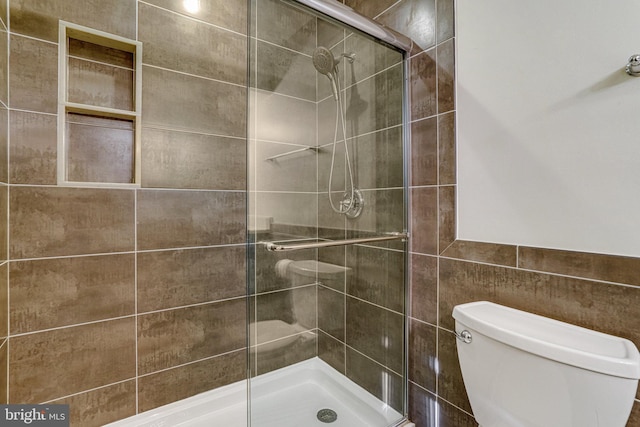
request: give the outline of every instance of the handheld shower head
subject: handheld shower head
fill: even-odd
[[[327,47],[319,46],[313,51],[312,61],[315,68],[320,73],[327,76],[331,83],[334,98],[337,102],[339,99],[339,93],[336,82],[337,66],[339,62],[333,55],[333,54]]]
[[[332,52],[326,47],[320,46],[315,49],[313,53],[312,60],[314,66],[318,72],[324,75],[328,75],[334,72],[339,61],[335,59]]]

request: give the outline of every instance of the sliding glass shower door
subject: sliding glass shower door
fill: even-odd
[[[406,413],[405,295],[406,287],[406,196],[404,102],[404,53],[352,28],[288,0],[253,0],[250,8],[249,171],[249,326],[250,418],[252,426],[308,426],[317,425],[382,427],[398,424]]]

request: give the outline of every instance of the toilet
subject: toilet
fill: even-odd
[[[480,427],[625,427],[632,408],[640,374],[640,353],[631,341],[485,301],[456,305],[453,311],[459,361],[465,386],[474,415]]]

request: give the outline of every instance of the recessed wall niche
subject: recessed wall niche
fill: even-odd
[[[59,70],[58,141],[57,185],[82,186],[140,186],[140,141],[142,43],[60,20],[59,33]]]

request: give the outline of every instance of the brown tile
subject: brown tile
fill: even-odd
[[[346,247],[330,247],[326,248],[322,248],[318,249],[318,261],[340,266],[345,266],[346,262]],[[332,278],[326,277],[321,280],[323,286],[345,293],[346,277],[351,272],[347,271],[341,275],[336,275]]]
[[[51,0],[47,1],[39,0],[10,0],[11,31],[22,34],[55,42],[58,42],[58,20],[63,20],[128,38],[135,39],[136,19],[136,3],[132,1],[114,0],[102,0],[98,2],[88,3],[84,0],[66,0],[62,2]]]
[[[259,59],[259,63],[257,68],[256,87],[259,89],[288,95],[316,102],[316,71],[312,64],[311,59],[307,56],[266,42],[258,41],[256,54]]]
[[[438,188],[439,204],[439,214],[438,218],[439,224],[439,251],[443,251],[455,241],[456,237],[456,186],[442,186]]]
[[[0,102],[6,106],[9,106],[8,97],[8,57],[9,43],[8,34],[4,25],[0,24],[1,29],[0,32]],[[0,2],[0,14],[4,12],[6,18],[6,8],[5,10],[6,3]]]
[[[451,314],[454,305],[474,301],[486,300],[613,335],[627,338],[640,345],[640,319],[635,314],[640,303],[640,288],[615,285],[546,274],[440,258],[440,326],[453,330],[454,324]]]
[[[638,272],[640,268],[640,258],[601,254],[548,249],[519,246],[518,251],[518,262],[520,268],[545,272],[554,273],[591,279],[607,281],[640,286],[640,279]]]
[[[434,117],[411,123],[411,186],[434,185],[438,183],[438,119]]]
[[[404,312],[405,297],[404,274],[405,258],[403,252],[394,251],[364,246],[354,245],[347,248],[346,266],[352,269],[347,276],[346,291],[349,295],[390,309],[400,313]]]
[[[68,83],[67,90],[68,101],[87,105],[131,111],[135,110],[134,97],[135,87],[133,70],[71,57],[68,60]]]
[[[348,347],[346,353],[346,373],[347,377],[382,401],[398,411],[402,411],[403,406],[403,380],[401,376]]]
[[[134,192],[127,190],[62,188],[12,187],[10,194],[10,251],[12,259],[128,251],[133,250],[134,220]]]
[[[0,228],[0,260],[8,260],[8,250],[7,246],[8,236],[8,227],[9,223],[8,218],[8,195],[9,187],[5,185],[0,185],[0,224],[4,224]]]
[[[456,122],[456,115],[454,111],[438,116],[438,183],[442,185],[452,184],[456,184],[457,180],[456,173]]]
[[[320,285],[317,290],[318,306],[318,328],[324,332],[341,341],[345,341],[345,322],[344,324],[345,297],[343,293],[328,289]]]
[[[245,194],[238,192],[146,190],[140,190],[138,194],[137,228],[139,249],[156,249],[243,243],[245,238]]]
[[[143,125],[205,133],[225,136],[246,137],[246,88],[239,86],[146,66],[143,69],[143,93],[142,97]]]
[[[8,403],[7,389],[8,377],[8,370],[7,372],[8,364],[8,339],[4,339],[0,341],[0,404],[4,404]]]
[[[315,151],[308,150],[294,154],[290,154],[273,160],[265,160],[271,157],[285,154],[305,148],[299,145],[282,144],[263,141],[256,141],[251,144],[255,149],[250,148],[253,157],[255,152],[255,165],[253,169],[258,178],[254,190],[264,191],[309,192],[316,192],[318,185],[318,157]]]
[[[403,367],[404,331],[404,321],[402,315],[390,311],[356,299],[351,297],[347,297],[346,320],[346,341],[347,345],[382,364],[396,372],[402,372]]]
[[[471,261],[514,267],[516,266],[517,252],[517,246],[491,243],[457,240],[454,243],[444,250],[441,256]]]
[[[343,62],[344,68],[339,71],[345,74],[347,79],[347,84],[354,84],[402,61],[403,57],[402,53],[376,41],[359,33],[353,32],[348,34],[344,42],[344,47],[340,46],[339,50],[335,52],[338,56],[344,52],[349,54],[356,53],[356,60],[353,62]],[[327,96],[331,94],[329,84],[327,86],[328,91]]]
[[[436,114],[438,110],[437,85],[436,49],[432,49],[413,57],[409,60],[410,74],[409,81],[411,120],[416,120],[432,116]]]
[[[91,124],[85,119],[90,116],[79,114],[68,114],[66,129],[67,157],[67,165],[66,176],[68,181],[79,182],[122,183],[127,184],[135,182],[134,158],[135,154],[135,137],[133,129],[122,129],[122,120],[106,118],[91,117]]]
[[[632,427],[640,425],[640,401],[636,400],[633,405],[629,419],[626,425],[626,427]]]
[[[239,349],[246,345],[246,303],[244,299],[236,299],[227,301],[153,313],[138,316],[138,352],[139,374],[145,374]]]
[[[392,7],[385,11],[377,20],[384,25],[393,29],[411,38],[414,42],[416,51],[429,49],[435,45],[436,41],[436,0],[406,0],[397,3]]]
[[[8,308],[8,276],[7,272],[8,268],[8,263],[4,262],[0,267],[0,307],[2,307],[0,310],[0,342],[2,342],[8,335],[9,316],[7,306]]]
[[[327,363],[343,375],[345,374],[345,355],[346,347],[344,343],[321,331],[318,332],[318,357]]]
[[[438,268],[437,269],[438,262],[436,257],[428,256],[417,254],[412,254],[410,260],[410,272],[411,276],[410,280],[411,296],[411,317],[436,325],[437,324]]]
[[[247,2],[242,0],[212,0],[199,2],[199,10],[192,12],[186,10],[184,0],[150,0],[147,2],[178,13],[186,16],[190,16],[199,20],[240,33],[245,34],[247,29],[246,17],[247,15]]]
[[[310,332],[306,332],[299,335],[298,339],[290,343],[286,338],[287,344],[283,345],[276,344],[276,350],[264,351],[262,347],[258,345],[257,352],[254,356],[256,361],[256,369],[258,375],[270,372],[317,356],[317,334]]]
[[[136,382],[132,380],[86,392],[66,398],[50,402],[48,403],[57,404],[68,404],[70,409],[69,420],[71,426],[94,427],[99,427],[104,425],[136,414]]]
[[[438,44],[455,36],[455,9],[454,0],[437,0],[436,4],[437,8],[437,22],[436,37]]]
[[[437,62],[438,70],[437,74],[438,94],[438,113],[442,113],[456,109],[455,108],[455,48],[454,39],[450,39],[437,47]]]
[[[246,190],[246,139],[230,138],[199,134],[147,128],[142,128],[142,186],[147,187],[207,189],[216,190]]]
[[[134,54],[123,50],[112,48],[73,38],[69,38],[68,45],[68,52],[69,56],[95,61],[103,63],[131,69],[135,68],[134,58]]]
[[[57,45],[15,35],[10,36],[10,73],[9,77],[11,82],[10,107],[14,109],[21,109],[42,112],[57,113],[58,80]],[[56,20],[56,35],[58,25]],[[12,28],[14,22],[12,18]]]
[[[369,18],[374,18],[391,6],[397,1],[395,0],[345,0],[344,4],[352,8],[360,14],[365,16]]]
[[[409,419],[416,424],[416,427],[479,427],[472,416],[447,402],[441,399],[436,398],[436,396],[414,384],[409,382]]]
[[[232,32],[155,7],[141,3],[138,7],[138,39],[144,44],[143,59],[144,64],[153,65],[190,74],[242,85],[246,82],[247,44],[245,36]],[[206,55],[201,54],[206,51]]]
[[[134,254],[128,254],[12,262],[10,267],[11,287],[11,304],[10,313],[12,334],[22,333],[135,314],[135,281]]]
[[[394,232],[402,231],[404,227],[404,191],[401,189],[381,189],[379,190],[363,190],[362,194],[365,201],[365,205],[361,215],[357,218],[351,219],[347,222],[347,227],[350,237],[358,237],[374,231],[377,233]]]
[[[55,115],[42,114],[19,111],[10,111],[10,136],[11,142],[10,151],[11,161],[9,167],[9,179],[12,184],[44,184],[55,185],[57,181],[57,119]]]
[[[438,211],[437,204],[438,196],[437,189],[432,187],[425,188],[414,188],[410,190],[411,204],[410,218],[411,224],[411,235],[410,240],[412,252],[436,255],[438,242]]]
[[[142,377],[138,380],[139,386],[139,411],[143,412],[164,405],[216,388],[246,379],[246,350],[240,350],[226,354]]]
[[[317,227],[319,220],[319,216],[317,198],[317,194],[299,193],[259,192],[256,198],[256,212],[257,216],[272,217],[275,224],[282,224],[306,227],[311,227],[308,229],[309,235],[300,235],[297,237],[304,237],[317,238]]]
[[[358,137],[350,141],[349,150],[355,170],[355,179],[357,187],[364,189],[403,187],[404,162],[402,157],[403,149],[403,143],[402,128],[398,126]],[[330,153],[325,157],[328,161],[325,168],[319,162],[320,184],[320,189],[326,191],[330,166]],[[338,176],[334,169],[334,182],[340,182]],[[342,164],[336,162],[336,168],[339,164],[342,169]],[[353,153],[357,153],[356,157]]]
[[[311,330],[317,328],[317,318],[316,313],[317,309],[316,288],[316,284],[293,289],[257,295],[257,318],[258,322],[270,320],[280,320],[286,323],[293,324],[300,329],[304,329]],[[257,331],[258,337],[258,341],[262,341],[264,336],[267,334],[274,339],[271,332],[262,327],[262,323],[258,323]],[[289,331],[285,332],[288,336]]]
[[[0,104],[0,183],[8,182],[9,172],[8,152],[9,122],[9,110],[4,105]]]
[[[403,104],[403,83],[404,75],[402,64],[398,64],[374,76],[346,89],[345,96],[348,107],[345,112],[347,122],[354,121],[355,125],[346,127],[348,137],[358,136],[366,133],[402,124]]]
[[[258,91],[252,93],[252,98],[250,102],[250,106],[254,112],[255,138],[260,140],[285,143],[308,146],[315,146],[317,131],[323,128],[317,129],[316,116],[317,108],[316,103],[270,92]],[[336,110],[332,110],[334,115]],[[295,116],[295,120],[290,119]]]
[[[437,377],[439,397],[470,413],[471,413],[471,408],[465,388],[458,358],[455,335],[453,333],[439,329],[438,332],[438,375]]]
[[[408,364],[408,374],[409,380],[434,393],[436,392],[436,379],[438,372],[438,363],[436,343],[436,328],[411,318],[409,327]]]
[[[257,7],[257,35],[259,39],[300,52],[311,54],[315,48],[316,38],[316,20],[315,16],[292,5],[275,0],[262,0]]]
[[[301,286],[315,283],[316,279],[315,274],[308,276],[293,273],[290,268],[286,269],[286,274],[280,274],[277,268],[287,264],[287,260],[294,261],[303,260],[312,261],[316,259],[316,249],[299,250],[288,252],[276,252],[268,251],[263,244],[255,246],[255,261],[254,265],[255,271],[255,293],[261,293]],[[277,264],[282,261],[279,266]]]
[[[42,402],[135,377],[135,322],[133,318],[126,318],[14,337],[10,338],[9,371],[9,398],[11,403],[26,402]]]
[[[142,253],[137,254],[137,272],[138,312],[143,312],[156,310],[243,296],[246,292],[246,269],[245,262],[246,254],[244,246],[239,246]]]

